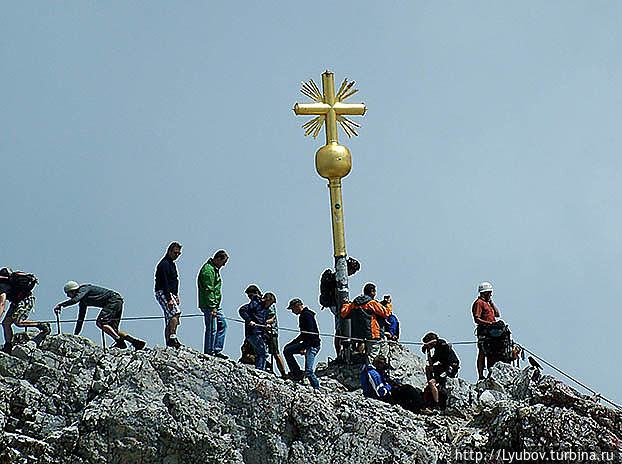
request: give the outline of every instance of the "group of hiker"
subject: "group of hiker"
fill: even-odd
[[[334,345],[337,357],[334,363],[344,363],[346,353],[364,364],[361,375],[361,386],[365,396],[400,405],[406,409],[419,412],[444,407],[444,388],[447,378],[456,377],[461,363],[451,345],[431,331],[422,338],[422,352],[427,355],[427,386],[422,390],[391,378],[388,343],[399,341],[399,322],[393,311],[391,295],[386,295],[378,302],[376,286],[372,283],[365,284],[362,294],[351,301],[346,299],[339,308],[336,273],[328,268],[320,278],[320,305],[330,309],[335,319]],[[305,377],[316,391],[320,388],[314,367],[321,344],[315,313],[298,298],[292,298],[286,308],[299,318],[300,334],[284,346],[282,359],[279,349],[276,295],[272,292],[263,293],[255,283],[245,289],[248,302],[238,309],[244,323],[245,347],[252,352],[252,361],[257,369],[266,370],[270,354],[282,378],[301,382]],[[137,351],[145,347],[146,342],[120,330],[124,300],[118,292],[100,286],[69,281],[62,288],[68,299],[57,304],[54,309],[57,316],[65,308],[77,304],[79,309],[74,334],[80,334],[88,306],[102,308],[96,320],[97,326],[114,340],[114,347],[124,349],[129,342]],[[204,353],[224,359],[228,358],[223,352],[227,327],[226,318],[221,307],[222,283],[220,272],[230,258],[225,250],[219,250],[202,265],[197,276],[198,306],[205,318]],[[2,351],[10,354],[13,347],[12,325],[39,328],[39,334],[34,339],[38,343],[50,333],[50,323],[33,321],[28,318],[35,301],[33,290],[38,281],[33,274],[2,268],[0,272],[0,319],[8,301],[11,305],[2,323],[5,341]],[[179,276],[175,262],[181,254],[182,244],[173,241],[156,267],[154,296],[164,315],[164,339],[167,347],[178,348],[182,345],[177,335],[180,315]],[[492,299],[492,285],[486,281],[477,286],[479,295],[472,306],[472,316],[477,325],[478,345],[477,372],[481,380],[490,347],[486,340],[491,327],[495,326],[499,311]],[[349,277],[359,271],[362,265],[351,256],[346,262]],[[304,371],[295,359],[296,354],[304,356]],[[350,331],[344,329],[349,320]]]

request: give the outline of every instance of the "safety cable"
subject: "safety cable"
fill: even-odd
[[[622,406],[621,406],[605,397],[601,394],[586,385],[565,372],[550,363],[527,348],[522,345],[521,346],[524,350],[532,355],[540,361],[556,371],[595,395],[595,397],[601,399],[606,402],[613,406],[619,410],[622,410]]]
[[[352,341],[363,342],[379,343],[382,341],[343,336],[330,333],[303,331],[297,329],[278,326],[277,330],[282,330],[284,331],[318,335],[322,337],[347,339]],[[155,320],[164,319],[164,316],[137,316],[135,317],[124,317],[120,318],[120,321]],[[37,322],[56,323],[67,323],[78,322],[78,319],[68,319],[64,320],[55,320],[39,321]],[[183,318],[204,317],[204,314],[200,313],[196,313],[194,314],[183,314],[177,317]],[[411,345],[422,346],[423,342],[405,341],[398,342],[403,345]],[[450,343],[454,345],[461,345],[476,344],[476,341],[459,341]],[[244,319],[241,319],[223,316],[224,319],[232,322],[245,323]],[[274,328],[270,325],[255,324],[255,326],[263,328]],[[84,319],[83,322],[97,322],[97,319]]]
[[[561,374],[586,390],[592,393],[596,398],[601,399],[612,406],[621,411],[622,407],[555,366],[524,346],[519,344],[524,350],[557,372]],[[297,329],[285,327],[278,327],[276,330],[316,335],[322,337],[346,339],[357,342],[379,343],[383,340],[370,340],[339,335],[328,333],[304,331]],[[138,316],[134,317],[122,317],[120,321],[155,320],[164,319],[164,316]],[[388,340],[389,343],[398,343],[402,345],[407,345],[422,346],[423,342],[403,341],[395,342]],[[38,321],[40,322],[55,323],[59,324],[64,323],[78,322],[77,318],[76,319],[60,320]],[[477,341],[458,341],[454,342],[447,342],[453,345],[472,345],[477,344]],[[183,318],[204,317],[203,313],[196,313],[192,314],[183,314],[177,317]],[[247,323],[242,319],[234,318],[225,316],[224,319],[230,321],[240,323]],[[255,324],[255,326],[265,328],[272,328],[272,326],[267,324]],[[97,319],[84,319],[83,322],[97,322]]]

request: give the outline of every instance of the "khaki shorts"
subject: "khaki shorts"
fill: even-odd
[[[268,349],[268,353],[272,355],[278,355],[279,353],[279,349],[278,332],[274,332],[274,333],[269,335],[265,333],[264,339]]]

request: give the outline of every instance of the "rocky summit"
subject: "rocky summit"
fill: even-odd
[[[70,335],[49,336],[38,347],[32,340],[16,346],[11,357],[0,352],[0,463],[194,464],[205,463],[378,463],[543,462],[622,462],[622,411],[607,408],[552,377],[542,375],[534,368],[519,369],[503,364],[496,365],[486,380],[472,385],[461,379],[448,380],[448,409],[434,415],[418,415],[395,406],[364,398],[358,386],[359,368],[319,365],[321,391],[314,393],[312,389],[233,361],[210,357],[184,347],[177,349],[158,347],[137,352],[112,348],[105,352],[86,338]],[[425,384],[423,359],[401,345],[392,346],[390,356],[396,376],[420,388]]]

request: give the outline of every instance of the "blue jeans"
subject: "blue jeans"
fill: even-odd
[[[298,375],[303,374],[294,356],[296,354],[300,354],[301,350],[305,349],[304,342],[299,342],[297,343],[291,343],[285,346],[283,351],[286,362],[290,370],[293,375]],[[314,367],[315,359],[320,350],[320,347],[313,347],[311,348],[306,348],[305,357],[305,369],[304,374],[314,389],[319,389],[319,382],[314,372]]]
[[[266,370],[267,348],[263,338],[261,334],[255,334],[247,337],[247,339],[253,347],[255,352],[255,356],[256,360],[255,365],[256,368],[262,370]]]
[[[217,311],[217,316],[212,316],[212,310],[207,308],[198,308],[203,312],[205,325],[204,346],[204,354],[212,354],[220,352],[223,350],[227,326],[227,324],[222,311]]]

